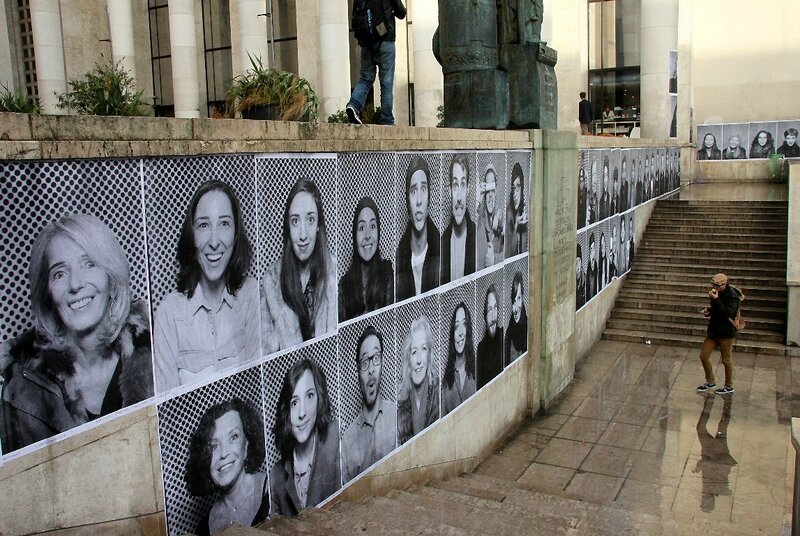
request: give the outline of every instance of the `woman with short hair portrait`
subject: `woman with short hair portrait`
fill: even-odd
[[[314,360],[304,358],[294,363],[285,374],[277,405],[273,429],[276,445],[281,457],[273,466],[270,473],[272,492],[272,514],[294,517],[303,509],[313,507],[339,489],[341,482],[338,421],[334,417],[334,410],[330,401],[324,373]]]
[[[740,159],[747,159],[747,154],[745,148],[740,145],[741,141],[739,134],[734,134],[729,137],[728,147],[723,150],[723,160]]]
[[[433,423],[439,418],[439,382],[435,364],[435,348],[432,328],[428,317],[423,315],[412,321],[401,348],[401,377],[398,392],[398,411],[397,420],[399,445],[404,443]]]
[[[511,291],[511,313],[505,335],[506,339],[505,344],[504,355],[507,365],[513,362],[521,355],[527,351],[527,341],[528,323],[524,296],[523,277],[521,272],[515,272],[512,282]]]
[[[254,526],[267,518],[270,504],[267,475],[259,470],[266,458],[263,421],[258,412],[251,403],[234,398],[216,404],[205,411],[190,439],[188,458],[184,476],[188,491],[194,496],[215,495],[214,503],[196,529],[197,536],[212,535],[235,523],[246,526]]]
[[[510,184],[510,190],[508,206],[506,210],[505,245],[505,258],[528,251],[528,217],[525,202],[525,185],[523,172],[520,163],[515,163],[512,169]]]
[[[442,399],[443,415],[448,414],[476,392],[476,385],[475,366],[476,362],[473,341],[473,331],[471,314],[463,301],[456,305],[451,317],[448,347],[448,355],[443,378]]]
[[[697,152],[697,160],[721,160],[722,156],[721,151],[717,145],[716,139],[713,133],[707,132],[704,137],[701,148]]]
[[[765,130],[759,130],[751,143],[749,154],[749,158],[752,159],[768,158],[770,154],[775,154],[775,150],[773,137],[771,133]]]
[[[177,290],[164,298],[156,311],[154,325],[155,365],[158,393],[207,377],[217,372],[259,357],[260,348],[258,283],[248,273],[251,265],[252,253],[238,198],[230,186],[220,180],[209,180],[198,187],[188,204],[177,246]]]
[[[480,189],[482,196],[478,210],[476,245],[477,257],[477,265],[479,270],[493,265],[498,262],[503,260],[504,248],[504,223],[501,210],[496,196],[497,182],[496,171],[492,163],[488,163],[483,180],[480,184]]]
[[[365,313],[382,308],[394,302],[394,271],[391,261],[382,258],[380,249],[381,221],[378,208],[372,197],[364,196],[357,204],[353,215],[352,234],[353,254],[350,266],[339,282],[339,321],[349,320]]]
[[[797,143],[798,139],[798,130],[795,128],[789,128],[784,131],[784,141],[781,146],[777,150],[777,154],[781,154],[786,158],[796,158],[800,157],[800,147]]]
[[[29,270],[33,323],[33,327],[0,347],[0,360],[5,366],[2,372],[5,384],[2,394],[2,412],[0,416],[3,452],[8,453],[153,396],[153,387],[148,307],[145,303],[132,300],[130,268],[124,251],[113,232],[96,215],[74,214],[49,223],[36,238],[32,247]]]
[[[329,251],[326,221],[320,191],[314,181],[302,176],[293,185],[287,198],[283,212],[281,257],[266,269],[262,282],[262,339],[266,354],[291,347],[313,338],[323,335],[335,329],[337,324],[336,273],[336,257]]]

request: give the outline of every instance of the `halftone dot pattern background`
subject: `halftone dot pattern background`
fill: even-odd
[[[532,170],[532,151],[507,151],[506,156],[507,162],[508,192],[511,193],[511,189],[510,182],[511,174],[514,164],[519,163],[523,172],[524,180],[524,198],[529,220],[529,226],[531,225],[532,215],[532,206],[535,193],[533,189]]]
[[[214,155],[212,156],[147,159],[143,161],[143,171],[148,242],[151,266],[151,288],[153,309],[157,311],[162,299],[168,294],[177,290],[176,278],[179,268],[177,261],[177,246],[182,226],[192,197],[199,186],[209,180],[216,179],[227,183],[239,199],[241,214],[253,254],[249,275],[255,277],[258,263],[256,246],[258,231],[258,221],[255,194],[253,155]]]
[[[352,227],[355,209],[360,199],[366,196],[371,197],[378,207],[380,223],[380,250],[381,258],[391,261],[394,267],[398,239],[397,216],[397,205],[395,201],[396,170],[395,155],[391,153],[345,153],[339,157],[339,203],[338,234],[341,238],[338,244],[338,276],[340,280],[350,267],[354,255]]]
[[[258,273],[261,277],[269,266],[280,258],[283,247],[283,218],[289,192],[297,180],[302,177],[310,178],[315,183],[321,194],[330,253],[335,256],[337,248],[338,225],[337,227],[338,207],[337,159],[335,154],[283,154],[256,157],[256,167],[259,222],[259,235],[258,239],[259,261]]]
[[[472,322],[472,339],[466,342],[471,345],[475,353],[477,345],[476,316],[483,316],[477,313],[475,292],[476,288],[475,279],[467,281],[456,287],[444,291],[440,294],[442,321],[442,328],[440,332],[440,346],[442,350],[442,364],[443,362],[441,388],[444,393],[445,387],[444,380],[448,357],[450,341],[450,334],[453,328],[453,313],[458,305],[463,302],[469,311]],[[471,373],[474,378],[476,371],[473,366]],[[467,365],[469,374],[469,363]],[[441,411],[444,412],[444,406]]]
[[[431,174],[429,181],[429,196],[428,209],[429,215],[441,234],[448,223],[444,216],[442,208],[443,202],[443,176],[442,165],[443,155],[439,153],[426,153],[397,153],[397,187],[395,192],[396,196],[398,240],[403,235],[409,222],[408,207],[408,193],[406,189],[406,175],[410,162],[414,156],[421,156],[428,164]]]
[[[38,162],[0,162],[0,194],[3,200],[3,211],[0,217],[0,229],[4,242],[2,258],[3,277],[0,281],[0,293],[3,297],[0,313],[0,343],[18,335],[32,326],[29,273],[31,247],[35,239],[48,223],[67,214],[87,213],[95,215],[109,227],[123,248],[130,266],[132,299],[148,300],[147,262],[139,174],[139,160],[74,160]]]
[[[493,271],[476,278],[475,283],[476,287],[475,298],[475,315],[473,318],[473,326],[476,351],[478,345],[486,334],[486,325],[485,306],[488,288],[491,284],[495,284],[498,314],[497,317],[497,327],[504,329],[507,324],[502,305],[502,298],[504,294],[503,287],[504,283],[502,266],[498,266]],[[503,362],[502,355],[500,361]]]
[[[476,185],[480,182],[484,181],[487,169],[490,163],[494,167],[496,174],[495,212],[499,213],[504,233],[505,227],[505,212],[507,208],[507,195],[508,189],[509,171],[506,167],[506,154],[503,152],[478,152],[476,156],[478,181],[476,181]],[[502,251],[495,252],[495,264],[502,263],[504,256],[504,247]],[[478,211],[483,206],[484,196],[482,195],[477,198],[476,202]],[[485,251],[475,251],[478,256],[485,255]],[[476,266],[484,265],[480,258],[476,262]],[[480,228],[477,232],[482,232]],[[475,221],[477,225],[477,216]]]
[[[205,412],[214,405],[234,398],[238,398],[251,404],[258,412],[263,422],[261,378],[261,365],[247,369],[166,401],[158,405],[158,426],[168,534],[172,536],[180,536],[188,532],[194,532],[213,504],[216,496],[195,497],[189,494],[185,479],[186,465],[188,460],[190,439]],[[266,458],[259,471],[268,472]]]
[[[453,157],[458,154],[466,154],[468,163],[468,173],[467,208],[469,216],[474,224],[477,220],[477,180],[480,174],[476,172],[476,157],[475,153],[467,153],[450,152],[442,154],[443,191],[442,212],[443,224],[445,229],[449,226],[452,220],[452,202],[450,168]]]
[[[508,336],[508,325],[512,316],[512,288],[514,276],[518,272],[522,274],[523,284],[523,288],[522,303],[526,313],[530,318],[529,303],[528,299],[529,293],[529,282],[528,277],[529,273],[528,256],[519,256],[516,259],[506,263],[503,268],[504,289],[503,310],[504,318],[506,322],[505,326],[505,336]],[[527,340],[527,347],[529,347],[531,341]],[[508,361],[508,356],[503,357]]]
[[[609,197],[612,201],[616,193],[618,194],[621,182],[620,172],[621,160],[621,153],[619,149],[613,149],[608,151],[610,167],[609,170]],[[617,180],[615,184],[614,178],[615,170],[617,175]],[[617,206],[617,211],[620,209]]]
[[[589,256],[588,241],[586,229],[583,229],[578,232],[576,241],[581,251],[581,271],[588,289],[588,280],[587,271]],[[576,310],[580,310],[585,304],[585,301],[578,309],[578,304],[576,300]],[[577,258],[577,253],[578,249],[576,246],[576,260]],[[577,273],[576,275],[576,283],[577,281]],[[577,284],[576,286],[576,293],[577,291]]]

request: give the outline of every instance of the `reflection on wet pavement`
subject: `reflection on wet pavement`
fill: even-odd
[[[800,371],[800,359],[733,353],[737,377],[733,396],[696,392],[704,377],[697,349],[607,341],[599,341],[578,366],[574,380],[545,413],[539,415],[518,430],[500,452],[487,459],[475,473],[514,479],[517,484],[532,490],[629,511],[630,515],[620,517],[619,533],[649,533],[634,516],[652,520],[652,515],[664,520],[663,533],[694,534],[709,530],[735,534],[789,534],[795,453],[790,443],[790,416],[800,414],[800,406],[793,395],[793,385],[800,385],[800,374],[793,378],[792,363]],[[718,353],[711,357],[721,375]]]

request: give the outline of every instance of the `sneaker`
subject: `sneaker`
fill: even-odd
[[[730,387],[726,386],[719,389],[716,389],[715,392],[716,394],[721,395],[733,394],[735,391],[733,387]]]
[[[707,382],[697,387],[697,391],[700,392],[705,392],[710,389],[715,387],[716,385],[717,384],[711,382]]]
[[[360,125],[363,124],[362,120],[360,119],[358,111],[351,105],[346,105],[346,113],[348,117],[351,124],[356,124]]]

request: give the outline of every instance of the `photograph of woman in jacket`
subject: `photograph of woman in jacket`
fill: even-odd
[[[267,518],[270,504],[267,475],[259,470],[266,457],[263,420],[258,410],[249,403],[238,398],[234,398],[213,405],[206,410],[190,440],[188,457],[184,478],[189,492],[195,496],[215,495],[214,503],[194,532],[200,536],[215,534],[235,523],[246,526],[254,526]]]
[[[130,267],[124,251],[113,232],[96,215],[74,214],[49,223],[36,238],[32,247],[29,272],[32,308],[33,327],[0,347],[0,363],[4,364],[4,382],[0,430],[3,453],[8,453],[153,396],[148,306],[132,299]]]
[[[248,273],[252,260],[251,244],[244,226],[239,199],[228,184],[218,180],[210,180],[200,185],[189,201],[177,245],[178,272],[177,277],[177,291],[166,296],[156,310],[154,326],[155,367],[157,391],[162,392],[208,376],[260,356],[260,333],[258,284]]]
[[[702,145],[697,152],[697,160],[722,160],[722,154],[717,145],[716,138],[713,133],[707,132],[704,137]]]
[[[515,163],[512,169],[511,176],[509,202],[506,211],[505,242],[505,258],[528,251],[528,218],[525,200],[525,186],[522,168],[519,163]]]
[[[305,358],[294,363],[285,374],[278,400],[273,429],[276,445],[281,457],[273,466],[270,473],[272,493],[272,514],[294,517],[302,510],[316,505],[339,489],[341,482],[339,440],[339,428],[329,396],[325,374],[315,361]]]
[[[775,150],[773,137],[771,133],[765,130],[759,130],[751,143],[749,154],[749,159],[768,158],[770,154],[775,154]]]
[[[262,337],[264,353],[268,354],[291,347],[334,330],[337,325],[337,302],[336,259],[329,249],[326,221],[320,191],[313,180],[303,177],[295,182],[288,195],[283,212],[281,257],[267,268],[262,281]]]
[[[349,320],[367,312],[373,311],[394,303],[394,271],[391,261],[383,258],[380,251],[381,219],[377,205],[371,197],[365,196],[357,203],[353,216],[352,235],[353,255],[350,266],[339,282],[339,321]]]
[[[442,388],[442,415],[448,414],[476,392],[475,356],[472,321],[471,314],[463,301],[458,303],[452,313],[449,333],[447,361],[445,367]]]
[[[410,328],[404,339],[401,349],[401,376],[398,391],[398,408],[397,423],[399,445],[404,443],[433,423],[439,418],[439,383],[435,363],[435,349],[433,332],[428,316],[422,315],[411,322]]]
[[[527,351],[527,338],[528,324],[525,301],[522,273],[518,271],[514,273],[511,288],[511,313],[505,335],[506,337],[504,355],[507,365],[513,362],[521,355]]]

